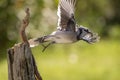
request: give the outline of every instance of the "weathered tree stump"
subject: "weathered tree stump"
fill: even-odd
[[[22,43],[17,44],[13,47],[8,50],[7,58],[8,62],[8,80],[42,80],[42,79],[37,69],[37,67],[35,61],[35,60],[32,54],[31,49],[29,46],[29,44],[25,33],[25,29],[28,25],[29,23],[29,19],[30,13],[29,15],[29,10],[27,7],[26,12],[26,16],[23,20],[23,22],[21,26],[20,34],[22,39]]]
[[[34,58],[32,55],[31,48],[30,50],[29,45],[22,43],[24,44],[18,44],[14,46],[14,48],[8,50],[8,71],[9,69],[8,75],[8,79],[11,80],[42,80],[42,79],[38,72],[37,67],[35,63]]]

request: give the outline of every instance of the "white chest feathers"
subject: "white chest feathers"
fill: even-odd
[[[75,32],[67,31],[56,31],[52,33],[48,38],[49,39],[47,40],[54,41],[57,43],[72,43],[77,41],[77,37],[76,39],[77,34]]]

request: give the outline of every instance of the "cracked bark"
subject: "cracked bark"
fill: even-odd
[[[24,19],[23,20],[21,27],[20,33],[22,41],[23,42],[15,45],[13,46],[15,47],[9,48],[7,54],[8,52],[7,56],[8,64],[8,80],[42,80],[42,79],[38,71],[34,57],[32,54],[31,47],[30,49],[29,45],[25,32],[25,30],[29,23],[29,19],[30,13],[29,15],[29,10],[27,7],[26,11],[26,15]]]

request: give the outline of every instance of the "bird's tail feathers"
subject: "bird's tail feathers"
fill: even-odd
[[[30,45],[30,47],[34,47],[39,45],[40,43],[38,39],[37,41],[38,37],[37,39],[31,39],[28,41]]]
[[[48,36],[45,36],[38,38],[31,39],[28,41],[30,45],[30,47],[34,47],[39,45],[40,44],[50,41],[52,38],[51,37],[47,35]]]

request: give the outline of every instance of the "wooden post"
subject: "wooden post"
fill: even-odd
[[[29,22],[29,9],[27,9],[26,12],[26,16],[23,20],[23,22],[21,28],[20,33],[23,43],[16,44],[15,46],[9,49],[8,50],[7,58],[8,62],[8,80],[42,80],[42,79],[37,69],[37,67],[35,61],[35,60],[32,54],[31,49],[29,46],[29,44],[27,40],[27,38],[25,32],[25,28],[28,26]]]

